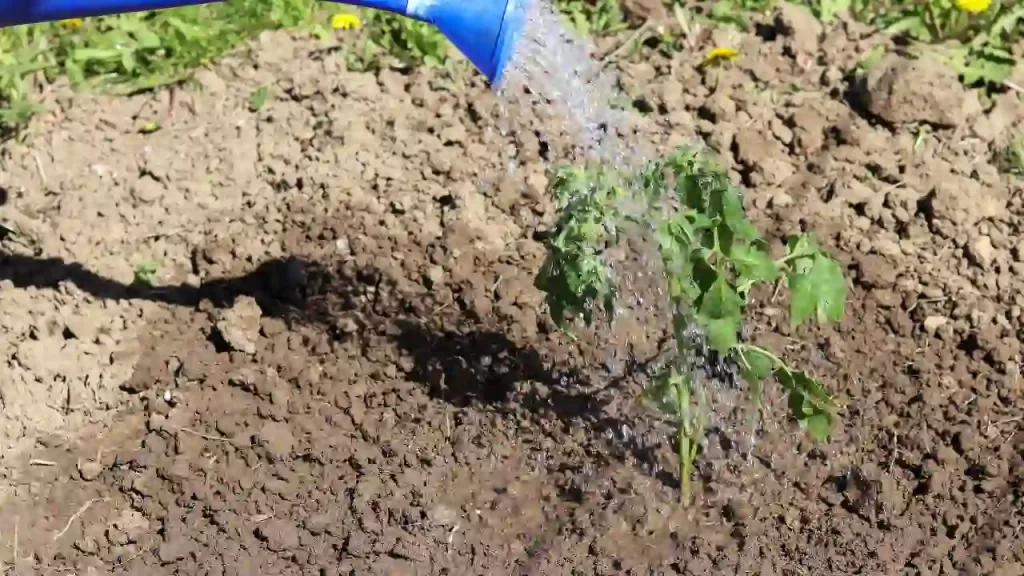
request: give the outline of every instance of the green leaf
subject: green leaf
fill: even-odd
[[[799,265],[799,260],[803,258],[811,257],[820,252],[820,248],[812,237],[806,234],[792,237],[787,241],[787,259],[795,261]],[[799,271],[805,271],[805,268],[799,268]]]
[[[760,238],[759,230],[750,222],[745,213],[740,195],[736,189],[730,186],[722,193],[722,206],[724,221],[731,229],[735,236],[747,240],[752,240]]]
[[[841,268],[837,262],[820,253],[813,257],[810,267],[806,272],[792,274],[789,279],[790,299],[790,322],[792,327],[796,327],[815,315],[820,323],[841,321],[844,312],[847,289]]]
[[[827,414],[813,414],[801,422],[802,426],[816,442],[823,443],[827,442],[834,426],[833,418]]]
[[[686,378],[674,369],[668,369],[655,376],[644,389],[641,395],[641,400],[660,411],[677,419],[683,419],[689,411],[690,397],[690,389]]]
[[[775,362],[772,356],[756,346],[741,345],[740,372],[742,377],[749,385],[752,398],[757,405],[761,404],[763,389],[763,380],[772,374]]]
[[[710,346],[721,354],[726,355],[738,342],[738,332],[741,325],[743,301],[735,291],[724,276],[719,276],[704,295],[697,315],[702,321]]]
[[[742,348],[741,376],[749,383],[759,382],[773,373],[775,362],[771,355],[757,347],[747,345]]]
[[[836,408],[832,399],[820,384],[803,371],[794,371],[784,366],[776,369],[774,373],[775,377],[789,394],[789,404],[792,415],[799,423],[815,440],[820,442],[827,441],[833,427],[835,416]]]
[[[711,229],[716,225],[715,221],[703,214],[695,211],[690,211],[685,214],[685,218],[690,224],[693,230],[698,231],[702,231]]]
[[[269,95],[269,89],[265,86],[261,86],[252,93],[248,101],[248,109],[252,112],[258,112],[265,104]]]
[[[728,353],[738,342],[738,334],[740,327],[740,322],[738,318],[724,318],[722,319],[706,319],[704,322],[704,328],[708,343],[714,350],[724,355]]]
[[[823,0],[820,2],[819,13],[819,18],[825,22],[831,22],[836,16],[849,10],[853,3],[852,0]]]
[[[733,247],[729,256],[740,277],[739,283],[741,291],[745,291],[754,285],[760,283],[770,283],[777,279],[780,273],[779,267],[767,252],[753,245],[737,243]]]
[[[885,32],[893,36],[897,36],[903,33],[907,33],[918,40],[926,43],[932,40],[931,34],[929,33],[927,25],[922,21],[921,17],[915,14],[903,18],[886,27]]]

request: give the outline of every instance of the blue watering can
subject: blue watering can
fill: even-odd
[[[346,4],[387,11],[435,25],[471,63],[495,85],[500,84],[501,76],[523,23],[522,0],[346,0]],[[157,10],[192,5],[207,4],[219,0],[0,0],[0,27],[133,12]]]

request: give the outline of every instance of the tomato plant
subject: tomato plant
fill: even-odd
[[[784,281],[789,291],[789,320],[794,327],[813,319],[821,323],[838,322],[843,317],[847,288],[841,266],[825,252],[809,234],[787,238],[785,253],[773,258],[766,241],[745,214],[741,190],[730,184],[725,171],[702,153],[683,146],[667,157],[650,162],[639,173],[623,175],[605,168],[559,167],[550,183],[559,216],[547,240],[548,255],[536,279],[555,324],[564,329],[577,319],[592,325],[600,315],[612,319],[617,295],[613,270],[604,253],[620,239],[627,228],[638,225],[650,232],[660,253],[671,306],[674,343],[673,358],[647,383],[642,399],[675,421],[683,502],[690,500],[690,479],[707,424],[708,400],[706,389],[693,369],[693,360],[707,357],[708,350],[733,366],[747,385],[753,402],[760,406],[764,381],[773,379],[786,390],[792,415],[814,440],[826,441],[833,428],[838,408],[822,384],[805,371],[795,369],[773,352],[742,340],[740,334],[752,288]],[[692,338],[693,326],[699,327],[699,339]]]

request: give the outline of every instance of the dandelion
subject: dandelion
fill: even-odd
[[[76,30],[82,26],[83,22],[82,18],[72,18],[70,19],[59,20],[59,24],[62,26],[69,29]]]
[[[978,14],[986,11],[989,7],[991,3],[991,0],[956,0],[956,5],[959,10],[973,14]]]
[[[343,13],[332,15],[331,20],[331,25],[332,29],[341,29],[345,30],[361,28],[361,21],[359,17],[353,14]]]
[[[723,61],[731,61],[738,57],[739,53],[737,49],[729,47],[717,47],[708,51],[707,55],[705,56],[704,65],[709,65]]]

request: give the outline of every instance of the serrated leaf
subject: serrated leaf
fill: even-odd
[[[841,321],[844,312],[847,289],[839,263],[820,253],[813,257],[809,268],[806,272],[792,274],[789,279],[790,299],[790,325],[796,327],[815,315],[820,323]]]
[[[740,322],[739,318],[723,318],[721,319],[705,319],[704,324],[704,329],[708,344],[715,350],[721,354],[726,354],[737,345]]]
[[[699,289],[701,296],[694,301],[694,305],[699,308],[703,303],[704,295],[710,291],[713,285],[719,277],[718,273],[708,262],[709,252],[703,248],[697,248],[691,252],[692,270],[692,281]]]
[[[702,297],[698,315],[705,329],[709,345],[719,353],[726,354],[737,344],[739,327],[741,322],[743,301],[724,276],[719,275]]]
[[[927,42],[931,42],[931,36],[926,25],[918,15],[912,15],[900,19],[885,28],[885,32],[893,36],[899,35],[905,32],[909,33],[920,41]]]
[[[731,250],[730,259],[740,276],[739,285],[748,284],[747,288],[758,283],[768,283],[777,279],[780,273],[779,267],[767,252],[753,245],[747,244],[735,244]]]
[[[792,370],[784,366],[780,366],[774,370],[773,374],[777,381],[792,395],[799,399],[799,404],[793,405],[795,414],[799,417],[805,417],[817,412],[834,412],[835,407],[831,397],[820,383],[805,372]]]
[[[964,78],[964,85],[972,85],[982,80],[987,83],[998,84],[1009,78],[1014,69],[1015,63],[1013,60],[1007,60],[986,55],[973,58],[960,71]]]
[[[806,234],[790,237],[787,243],[787,258],[793,260],[809,257],[817,254],[820,250],[814,238]]]
[[[732,229],[734,235],[745,240],[752,240],[760,238],[759,230],[750,222],[746,215],[743,207],[741,198],[737,190],[728,186],[722,194],[722,210],[725,223]]]
[[[831,432],[834,422],[836,408],[831,398],[820,384],[803,371],[794,371],[784,367],[779,367],[774,371],[775,379],[789,392],[789,404],[792,415],[809,434],[817,441],[826,441]]]

